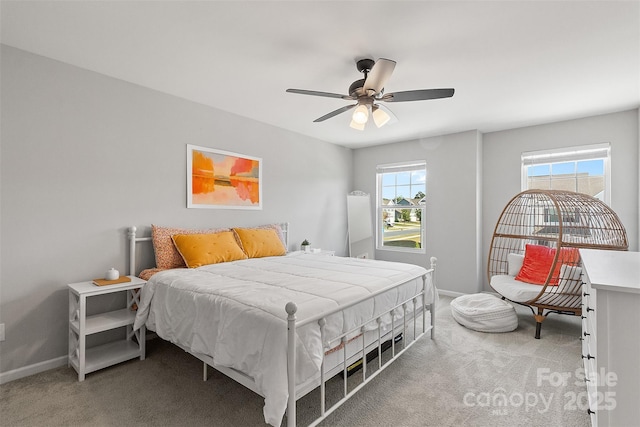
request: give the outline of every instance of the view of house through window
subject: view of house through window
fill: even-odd
[[[609,143],[552,150],[522,153],[522,189],[540,189],[567,190],[586,194],[598,198],[609,205],[610,172],[609,167],[610,148]]]
[[[376,229],[377,249],[424,252],[424,241],[425,231],[424,227],[426,186],[426,165],[424,161],[389,165],[381,165],[377,167],[377,223]]]

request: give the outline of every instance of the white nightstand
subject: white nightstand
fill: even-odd
[[[68,365],[72,366],[78,373],[78,380],[83,382],[86,374],[136,357],[143,361],[145,357],[145,327],[143,326],[137,331],[132,331],[136,313],[131,307],[135,304],[139,304],[140,292],[146,281],[130,275],[131,281],[121,284],[98,286],[91,281],[69,284],[69,345]],[[109,294],[116,292],[127,292],[127,306],[121,309],[87,316],[87,298],[95,296]],[[126,326],[126,334],[123,339],[94,347],[86,348],[86,337],[89,335]]]
[[[335,251],[331,250],[319,249],[312,249],[310,253],[312,254],[330,256],[335,256]]]
[[[298,255],[305,254],[316,255],[335,256],[335,251],[331,250],[319,249],[312,249],[308,251],[293,251],[288,253],[287,255]]]

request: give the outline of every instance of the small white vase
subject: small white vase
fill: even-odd
[[[105,274],[105,279],[108,280],[115,280],[119,278],[119,271],[113,268],[110,268]]]

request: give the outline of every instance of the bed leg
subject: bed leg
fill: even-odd
[[[203,364],[203,381],[207,381],[208,377],[208,367],[206,363],[204,361]]]
[[[288,315],[287,320],[287,368],[288,390],[287,417],[287,427],[296,427],[296,392],[295,388],[296,382],[295,374],[296,370],[296,356],[295,352],[296,342],[296,315],[297,307],[295,303],[291,302],[286,304],[285,309]]]

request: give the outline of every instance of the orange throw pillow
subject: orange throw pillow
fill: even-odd
[[[557,249],[539,245],[526,244],[523,265],[515,279],[517,280],[531,284],[544,285],[551,269]],[[560,269],[563,264],[576,265],[579,260],[579,253],[577,248],[561,248],[560,256],[556,265],[551,279],[548,285],[557,286]]]
[[[263,229],[255,228],[234,228],[233,230],[240,240],[242,249],[249,258],[253,258],[277,256],[281,256],[286,254],[286,249],[277,233],[275,229],[267,228]]]
[[[193,234],[173,235],[172,239],[177,249],[183,258],[186,265],[190,268],[195,268],[207,265],[233,261],[247,259],[247,256],[238,245],[232,231],[225,231],[221,232],[208,234]]]

